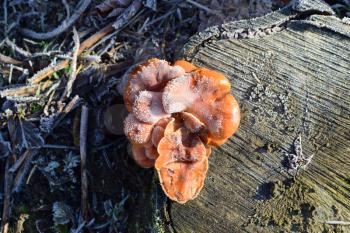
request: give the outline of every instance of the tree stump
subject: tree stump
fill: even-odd
[[[345,223],[350,221],[350,27],[349,21],[337,19],[325,3],[316,0],[308,1],[301,0],[293,2],[285,8],[263,17],[250,20],[234,22],[211,28],[193,37],[184,48],[183,57],[197,65],[220,71],[228,76],[232,84],[232,93],[240,104],[242,114],[241,125],[237,133],[224,145],[214,150],[210,158],[209,170],[204,187],[198,198],[183,205],[163,201],[164,197],[156,180],[147,197],[140,203],[154,215],[147,215],[148,221],[152,221],[154,232],[200,233],[215,232],[350,232],[350,226]],[[295,141],[301,138],[302,152],[305,157],[313,156],[310,164],[304,168],[288,169],[288,154],[296,154]]]

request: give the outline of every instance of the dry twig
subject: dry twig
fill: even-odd
[[[61,1],[65,8],[66,12],[67,18],[70,18],[70,9],[69,5],[66,0],[63,0]]]
[[[125,10],[117,19],[114,23],[113,26],[115,30],[118,30],[122,28],[125,24],[128,21],[139,11],[142,5],[141,1],[137,0],[134,0],[131,5],[127,8]]]
[[[30,96],[36,94],[38,90],[39,87],[41,91],[42,90],[45,90],[50,87],[53,83],[51,80],[47,80],[43,85],[36,84],[32,85],[19,86],[17,85],[11,86],[5,89],[1,90],[0,91],[0,95],[3,99],[5,97],[16,96]]]
[[[113,64],[105,65],[101,67],[101,70],[106,77],[117,74],[119,72],[126,69],[133,64],[133,61],[129,60],[127,60],[125,61]]]
[[[30,52],[26,51],[17,45],[8,38],[5,38],[5,44],[11,48],[13,50],[25,57],[30,57],[33,55]]]
[[[16,193],[20,192],[20,190],[24,182],[26,177],[27,177],[28,173],[31,169],[32,165],[31,163],[34,157],[37,155],[38,151],[39,150],[33,150],[27,149],[24,153],[29,155],[25,158],[23,163],[17,173],[13,181],[13,183],[12,192],[16,192]],[[20,156],[23,157],[24,155]]]
[[[38,83],[47,77],[60,70],[64,68],[69,64],[69,60],[67,59],[66,59],[53,66],[49,66],[45,68],[37,73],[31,78],[29,79],[29,83],[36,84]],[[85,50],[90,47],[113,30],[112,24],[110,24],[105,27],[91,36],[82,43],[79,48],[78,52],[78,56]]]
[[[72,91],[72,87],[76,78],[77,72],[77,61],[79,50],[80,45],[79,36],[77,31],[74,26],[73,31],[73,38],[75,45],[73,51],[73,56],[71,64],[71,73],[68,81],[67,84],[65,92],[68,98],[70,96]]]
[[[24,213],[21,213],[17,221],[16,227],[14,233],[20,233],[24,232],[24,226],[23,226],[25,221],[29,218],[29,215]]]
[[[31,155],[31,150],[29,149],[25,151],[23,155],[19,158],[9,170],[9,172],[12,172],[13,173],[17,171],[23,163],[26,158],[29,157],[30,153]]]
[[[125,11],[123,14],[119,16],[115,22],[108,25],[103,28],[99,31],[94,34],[87,39],[81,44],[78,52],[78,56],[84,51],[92,46],[99,41],[104,37],[114,30],[117,31],[115,33],[127,24],[128,24],[132,17],[134,17],[141,7],[142,6],[141,2],[137,0],[132,3]],[[56,65],[47,67],[37,73],[31,78],[28,81],[33,84],[38,83],[55,72],[64,68],[69,64],[69,60],[67,59],[60,62]]]
[[[8,157],[6,163],[5,168],[4,187],[4,192],[3,209],[1,225],[1,233],[8,233],[9,229],[9,221],[8,223],[10,212],[11,192],[13,180],[13,173],[9,172],[9,170],[13,163],[14,163],[15,157],[14,155]]]
[[[334,220],[332,221],[327,221],[325,222],[326,224],[335,225],[350,226],[350,222],[348,221],[338,221]]]
[[[82,108],[81,116],[80,129],[80,145],[81,167],[81,193],[82,191],[81,198],[81,207],[82,211],[85,221],[87,221],[88,213],[88,194],[87,196],[88,188],[88,184],[86,167],[87,153],[87,147],[86,143],[87,139],[88,119],[88,111],[89,111],[88,107],[84,105]]]
[[[8,31],[7,32],[8,28],[7,29],[8,25],[8,14],[7,10],[8,8],[7,4],[7,0],[4,0],[3,5],[3,14],[4,20],[3,18],[4,23],[2,24],[4,24],[4,28],[3,30],[5,35],[7,35]]]
[[[210,9],[204,5],[201,4],[196,1],[192,0],[187,0],[185,1],[197,7],[198,8],[203,10],[211,14],[218,15],[220,14],[217,11]]]
[[[15,59],[2,54],[0,54],[0,63],[3,63],[17,65],[22,65],[22,62]]]
[[[36,32],[30,29],[22,28],[20,30],[23,35],[34,39],[40,40],[44,40],[52,38],[58,36],[69,28],[78,20],[80,16],[87,8],[91,2],[91,0],[81,0],[78,4],[79,7],[71,17],[66,19],[57,27],[53,30],[49,32],[41,33]]]
[[[117,18],[113,24],[112,24],[115,30],[114,31],[114,32],[103,38],[102,37],[100,41],[90,48],[90,50],[93,50],[98,46],[108,40],[123,29],[123,27],[127,26],[127,25],[132,23],[133,19],[137,18],[137,13],[140,12],[139,14],[143,11],[139,11],[141,8],[142,5],[139,0],[135,1],[119,16]]]

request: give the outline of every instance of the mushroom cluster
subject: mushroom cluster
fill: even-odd
[[[138,66],[129,74],[128,81],[124,90],[124,102],[129,113],[124,122],[124,131],[132,146],[132,156],[136,163],[145,168],[155,167],[157,171],[162,188],[169,198],[180,203],[184,203],[196,197],[202,189],[208,167],[208,157],[211,152],[211,146],[217,146],[222,144],[237,130],[240,120],[240,112],[238,103],[230,93],[231,86],[229,81],[223,74],[204,68],[199,68],[188,62],[180,60],[171,65],[166,61],[153,58]]]

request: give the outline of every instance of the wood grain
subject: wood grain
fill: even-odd
[[[212,28],[196,36],[185,46],[184,56],[197,65],[219,70],[227,75],[232,83],[232,93],[239,101],[242,112],[242,119],[240,129],[229,141],[219,148],[215,149],[210,159],[209,171],[204,188],[197,199],[184,205],[173,203],[158,208],[170,215],[166,225],[156,226],[157,232],[174,231],[180,233],[197,232],[350,232],[349,226],[326,225],[326,221],[335,220],[350,221],[350,33],[350,26],[342,21],[330,15],[331,11],[324,5],[311,9],[314,5],[302,5],[302,1],[295,1],[294,5],[264,17],[248,21],[242,21]],[[286,153],[293,153],[293,142],[301,134],[304,154],[314,156],[311,164],[297,173],[287,169],[284,165]],[[159,196],[159,190],[154,192]]]

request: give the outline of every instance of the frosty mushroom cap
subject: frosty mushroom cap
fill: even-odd
[[[163,127],[156,125],[153,130],[152,132],[152,136],[151,138],[152,144],[156,147],[157,147],[160,141],[164,136],[164,133],[165,129]]]
[[[136,118],[143,122],[148,123],[155,123],[162,119],[162,118],[166,118],[170,117],[170,114],[167,114],[164,110],[162,104],[162,93],[158,92],[144,91],[140,91],[137,96],[134,102],[133,107],[133,112]]]
[[[185,71],[186,73],[191,72],[197,69],[199,67],[197,67],[191,63],[184,60],[177,60],[176,62],[175,60],[174,66],[178,66],[182,67]]]
[[[199,133],[204,128],[208,133],[200,133],[207,143],[211,145],[221,145],[237,130],[240,119],[239,107],[236,100],[230,93],[231,86],[229,80],[221,73],[204,68],[198,68],[189,75],[185,75],[172,80],[168,84],[164,89],[162,100],[165,112],[170,113],[174,113],[181,112],[181,115],[185,122],[186,127],[195,133]]]
[[[168,123],[165,128],[164,135],[168,135],[172,133],[173,133],[179,129],[184,126],[182,122],[177,119],[173,118],[172,117]]]
[[[209,104],[203,103],[199,103],[191,107],[188,111],[197,117],[200,121],[204,123],[207,128],[207,135],[201,134],[202,138],[207,144],[216,146],[221,145],[231,136],[235,133],[239,126],[240,120],[240,112],[238,103],[232,95],[227,95],[223,98],[218,100],[213,103]]]
[[[198,136],[192,134],[185,128],[183,127],[172,133],[167,135],[159,142],[158,149],[159,156],[156,161],[155,166],[158,173],[162,188],[169,198],[180,203],[184,203],[194,198],[198,195],[204,184],[206,174],[208,167],[207,150],[206,148]]]
[[[146,149],[144,146],[140,145],[132,144],[131,150],[132,152],[132,157],[136,163],[140,166],[144,168],[150,168],[154,166],[155,160],[153,159],[148,158],[146,155]]]
[[[146,145],[145,148],[145,156],[149,159],[153,160],[155,163],[155,161],[158,157],[159,155],[157,151],[157,148],[152,144],[148,144],[150,145]]]
[[[144,85],[142,81],[135,79],[137,78],[137,74],[141,71],[143,66],[146,66],[151,63],[159,60],[155,58],[147,60],[147,61],[136,66],[135,69],[127,76],[129,77],[124,89],[123,98],[124,96],[124,101],[125,105],[129,112],[133,111],[132,110],[132,106],[134,99],[134,98],[138,91],[144,89]]]
[[[149,142],[151,138],[152,128],[153,130],[154,125],[142,122],[137,119],[134,115],[134,114],[130,113],[126,118],[124,121],[124,131],[129,140],[134,144],[145,144]]]
[[[179,112],[183,111],[193,104],[194,104],[196,100],[199,96],[193,89],[193,80],[191,75],[186,75],[179,77],[168,82],[167,86],[164,89],[162,99],[163,107],[165,111],[170,114]]]
[[[194,71],[193,77],[195,88],[195,89],[198,93],[202,99],[204,99],[208,101],[213,101],[217,99],[219,99],[230,93],[231,85],[228,79],[221,73],[204,68],[200,68]]]
[[[180,113],[182,120],[183,118],[184,124],[188,130],[189,129],[192,133],[199,133],[202,129],[206,128],[205,127],[204,123],[200,121],[197,117],[190,113],[186,112],[182,112]]]
[[[185,111],[193,105],[195,105],[199,102],[204,102],[210,105],[212,103],[228,94],[229,94],[231,86],[229,81],[223,74],[203,68],[200,68],[192,73],[181,76],[168,82],[168,83],[164,89],[162,99],[164,111],[170,114]]]
[[[184,69],[179,66],[170,66],[167,61],[153,58],[140,65],[136,67],[134,71],[130,73],[129,78],[124,91],[124,101],[126,106],[129,111],[131,111],[134,102],[137,94],[142,90],[155,91],[161,91],[169,80],[173,79],[182,75],[185,74]]]

